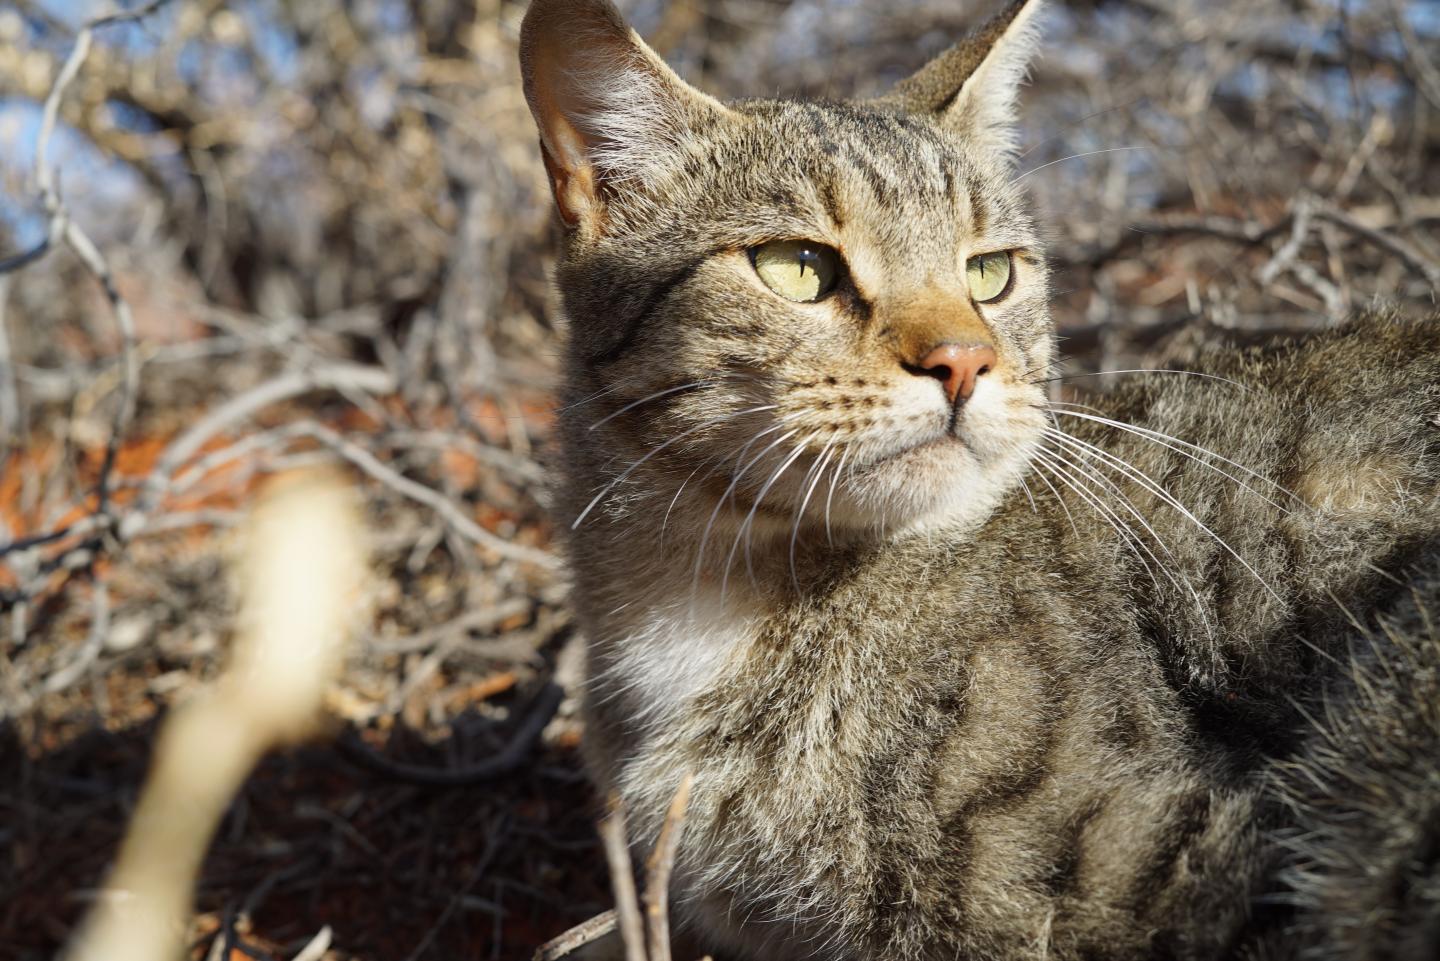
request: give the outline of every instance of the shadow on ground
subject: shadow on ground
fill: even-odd
[[[199,880],[195,956],[203,957],[225,917],[249,918],[237,928],[246,946],[280,959],[290,956],[325,924],[332,926],[338,957],[379,961],[441,959],[527,958],[540,942],[603,910],[608,904],[604,867],[592,825],[594,804],[573,749],[540,749],[507,777],[474,786],[433,788],[404,784],[355,766],[331,744],[317,744],[269,758],[256,771],[220,826]],[[155,719],[112,732],[97,723],[47,751],[13,725],[0,726],[0,959],[51,961],[113,858],[142,782],[157,727]],[[476,756],[477,740],[498,743],[508,726],[472,717],[457,718],[448,741],[430,745],[410,729],[393,729],[379,751],[393,762],[442,766]]]

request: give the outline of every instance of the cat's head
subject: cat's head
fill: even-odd
[[[1041,433],[1042,378],[1053,354],[1045,265],[1014,171],[1014,105],[1031,49],[1037,0],[1016,3],[880,99],[841,103],[762,100],[721,103],[681,81],[604,0],[534,0],[521,30],[522,70],[556,202],[568,236],[558,275],[569,323],[567,443],[582,445],[602,473],[587,480],[595,491],[635,464],[625,483],[661,485],[708,506],[725,497],[761,525],[821,522],[855,530],[978,520],[1017,482]]]

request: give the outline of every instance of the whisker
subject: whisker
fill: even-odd
[[[1159,583],[1151,566],[1145,559],[1146,554],[1165,570],[1149,548],[1119,515],[1101,500],[1098,494],[1068,469],[1076,466],[1071,462],[1062,460],[1051,451],[1036,451],[1038,465],[1043,467],[1059,481],[1073,491],[1101,517],[1121,537],[1122,541],[1140,562],[1158,589]],[[1172,575],[1166,570],[1167,577],[1179,588]]]
[[[1108,507],[1092,489],[1066,470],[1060,462],[1037,452],[1041,458],[1040,465],[1052,474],[1062,484],[1080,496],[1117,534],[1125,545],[1140,563],[1157,591],[1161,585],[1146,555],[1158,566],[1177,591],[1182,587],[1169,570],[1121,517]],[[1201,605],[1201,617],[1204,621],[1204,605]],[[1195,601],[1200,602],[1200,596],[1195,595]]]
[[[559,414],[585,405],[605,396],[648,378],[639,374],[621,378],[614,383],[602,388],[587,396],[561,406],[549,409],[548,413]],[[735,372],[724,372],[710,379],[713,384],[723,380],[748,380],[754,378]]]
[[[747,415],[777,409],[778,405],[771,404],[758,406],[705,421],[674,436],[653,448],[605,486],[591,501],[571,525],[572,530],[577,529],[598,503],[618,484],[622,482],[641,466],[657,453],[682,439],[708,427]]]
[[[1088,121],[1112,112],[1127,108],[1148,99],[1148,95],[1142,95],[1131,100],[1110,106],[1083,116],[1062,126],[1055,134],[1042,140],[1027,148],[1016,157],[1016,161],[1022,160],[1039,148],[1058,139],[1066,133]]]
[[[789,564],[792,582],[798,596],[800,589],[796,564],[796,551],[800,528],[804,513],[829,461],[834,452],[834,438],[827,442],[803,483],[809,482],[796,514],[789,546]]]
[[[1081,453],[1085,449],[1131,478],[1175,509],[1211,538],[1250,573],[1256,580],[1275,600],[1284,603],[1282,598],[1254,568],[1221,537],[1206,525],[1166,489],[1147,474],[1122,459],[1108,453],[1099,448],[1066,434],[1062,431],[1059,435],[1082,448]]]
[[[1077,539],[1081,537],[1080,533],[1072,515],[1063,497],[1043,474],[1035,474],[1049,489],[1056,501],[1060,505],[1068,520]]]
[[[1049,405],[1054,413],[1107,425],[1135,435],[1181,454],[1230,479],[1283,512],[1290,513],[1288,509],[1276,503],[1235,477],[1181,448],[1187,448],[1218,460],[1288,496],[1302,506],[1306,504],[1300,497],[1269,478],[1237,462],[1206,448],[1167,434],[1105,417],[1061,408],[1073,408],[1081,406],[1060,402],[1053,402]]]
[[[669,516],[685,487],[694,477],[696,473],[708,464],[712,465],[705,475],[704,479],[708,479],[716,474],[722,467],[721,461],[725,460],[726,454],[708,458],[690,474],[672,499],[671,503],[662,522],[662,535]],[[735,459],[736,468],[738,468],[745,455],[754,444],[764,437],[782,428],[789,422],[789,418],[782,418],[781,422],[765,430],[760,431],[745,444],[741,448]]]
[[[847,447],[842,453],[831,479],[825,503],[825,525],[827,544],[833,548],[834,544],[831,527],[831,507],[837,484],[844,469],[846,461],[849,456],[851,448]]]
[[[1175,452],[1197,463],[1216,474],[1224,477],[1242,489],[1260,499],[1285,515],[1291,514],[1291,510],[1250,486],[1245,481],[1212,463],[1194,455],[1185,450],[1161,440],[1142,436],[1142,439]],[[1080,440],[1062,430],[1057,425],[1049,429],[1074,440]],[[1080,441],[1097,450],[1101,449],[1085,442]],[[1270,482],[1281,491],[1285,490]],[[1065,410],[1056,413],[1066,414]]]
[[[591,424],[587,429],[591,431],[635,408],[655,399],[697,387],[711,386],[713,382],[709,381],[696,381],[658,391],[625,405]]]
[[[1140,150],[1150,150],[1155,148],[1149,145],[1107,148],[1073,154],[1065,157],[1059,158],[1029,169],[1020,174],[1012,180],[1012,184],[1017,184],[1033,174],[1054,165],[1071,160],[1110,153]]]
[[[1092,508],[1098,516],[1120,536],[1122,542],[1146,568],[1152,579],[1154,575],[1139,550],[1143,547],[1134,531],[1111,509],[1086,485],[1081,482],[1057,459],[1042,451],[1037,451],[1037,465],[1057,481],[1077,495],[1084,504]]]
[[[1207,606],[1192,582],[1181,568],[1173,550],[1166,545],[1164,537],[1160,536],[1131,500],[1110,480],[1093,468],[1088,468],[1074,461],[1061,459],[1084,477],[1088,477],[1112,491],[1125,506],[1126,511],[1139,522],[1156,544],[1175,565],[1174,572],[1136,537],[1136,542],[1155,563],[1171,584],[1178,591],[1187,592],[1195,602],[1195,611],[1200,617],[1200,621],[1207,637],[1215,638],[1215,628],[1210,619]],[[1145,560],[1136,555],[1146,570],[1157,591],[1160,585]],[[1130,546],[1130,550],[1135,553],[1135,546]]]
[[[672,498],[662,519],[660,534],[662,541],[666,532],[669,517],[688,484],[703,467],[714,462],[716,458],[712,457],[707,459],[695,468],[691,472],[681,484]]]
[[[1030,374],[1062,366],[1065,362],[1064,358],[1056,357],[1044,363],[1020,372],[1016,375],[1016,379],[1024,381]]]
[[[778,480],[804,452],[806,447],[821,432],[817,430],[798,443],[795,448],[783,461],[762,486],[756,496],[750,510],[737,532],[736,538],[726,562],[725,570],[722,575],[721,596],[725,595],[729,570],[742,538],[745,542],[745,558],[747,573],[753,584],[755,580],[751,551],[751,539],[750,535],[753,531],[753,522],[763,499]]]
[[[735,474],[726,490],[719,499],[704,529],[697,552],[692,591],[692,606],[694,597],[698,596],[699,585],[702,572],[705,552],[711,533],[721,511],[732,496],[746,472],[777,446],[799,433],[799,428],[794,428],[773,441],[750,460]],[[725,572],[728,574],[728,564]]]
[[[1179,561],[1164,540],[1133,503],[1116,484],[1098,472],[1063,456],[1059,451],[1050,448],[1049,452],[1076,471],[1102,485],[1118,498],[1126,510],[1145,530],[1154,542],[1177,567],[1176,573],[1184,583],[1184,589],[1188,591],[1196,603],[1197,610],[1208,634],[1213,637],[1213,630],[1206,612],[1206,606],[1190,580],[1178,567]],[[1177,590],[1181,590],[1181,584],[1166,565],[1147,548],[1146,552],[1156,563]]]
[[[597,399],[620,389],[635,378],[629,378],[609,385],[579,400],[551,409],[548,413],[558,414],[580,407]]]
[[[1032,510],[1032,514],[1038,514],[1038,509],[1032,493],[1029,486],[1025,481],[1023,475],[1019,481],[1030,505]]]
[[[1176,369],[1118,369],[1066,374],[1050,378],[1029,381],[1038,384],[1055,382],[1088,377],[1099,377],[1114,374],[1164,374],[1188,376],[1218,381],[1234,386],[1246,393],[1253,393],[1252,389],[1246,385],[1231,378],[1201,372]]]

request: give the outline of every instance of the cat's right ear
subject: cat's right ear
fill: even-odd
[[[708,112],[729,113],[723,105],[685,83],[629,28],[609,0],[533,0],[523,21],[520,38],[520,59],[524,92],[538,128],[543,157],[560,216],[568,227],[602,228],[606,203],[627,190],[642,190]]]
[[[996,15],[897,85],[892,92],[871,102],[878,106],[933,118],[937,123],[968,138],[973,144],[1003,156],[1014,156],[1016,123],[1015,108],[1019,90],[1035,50],[1038,14],[1043,0],[1010,0]]]

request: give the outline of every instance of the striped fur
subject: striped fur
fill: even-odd
[[[1373,315],[1300,344],[1250,354],[1216,348],[1196,361],[1209,378],[1151,376],[1086,408],[1048,408],[1043,387],[1053,356],[1043,253],[1010,164],[1010,112],[1033,40],[1035,3],[1016,3],[889,96],[867,103],[717,102],[686,86],[599,0],[534,0],[522,33],[523,74],[567,235],[558,277],[569,325],[559,516],[568,529],[577,607],[588,636],[587,757],[599,786],[622,794],[646,848],[680,776],[695,773],[691,815],[676,871],[675,913],[702,950],[738,959],[1280,958],[1304,948],[1328,959],[1368,957],[1339,904],[1365,885],[1363,849],[1383,850],[1387,872],[1407,877],[1410,840],[1434,841],[1433,805],[1413,795],[1436,776],[1434,714],[1409,709],[1435,689],[1405,681],[1372,614],[1404,591],[1403,570],[1434,547],[1440,519],[1440,327]],[[840,251],[846,268],[835,294],[809,305],[784,302],[759,282],[746,251],[779,238],[817,241]],[[1391,958],[1435,956],[1434,850],[1404,904],[1377,907],[1393,930]],[[928,345],[974,339],[992,344],[997,358],[963,407],[954,406],[920,360]],[[994,304],[973,303],[963,280],[969,255],[1014,250],[1014,288]],[[1417,579],[1402,657],[1433,663],[1434,638],[1416,629],[1435,602],[1434,580]],[[1356,778],[1378,791],[1363,830],[1331,815]],[[1418,746],[1394,758],[1379,756],[1392,723]],[[1353,667],[1362,635],[1382,651]]]

